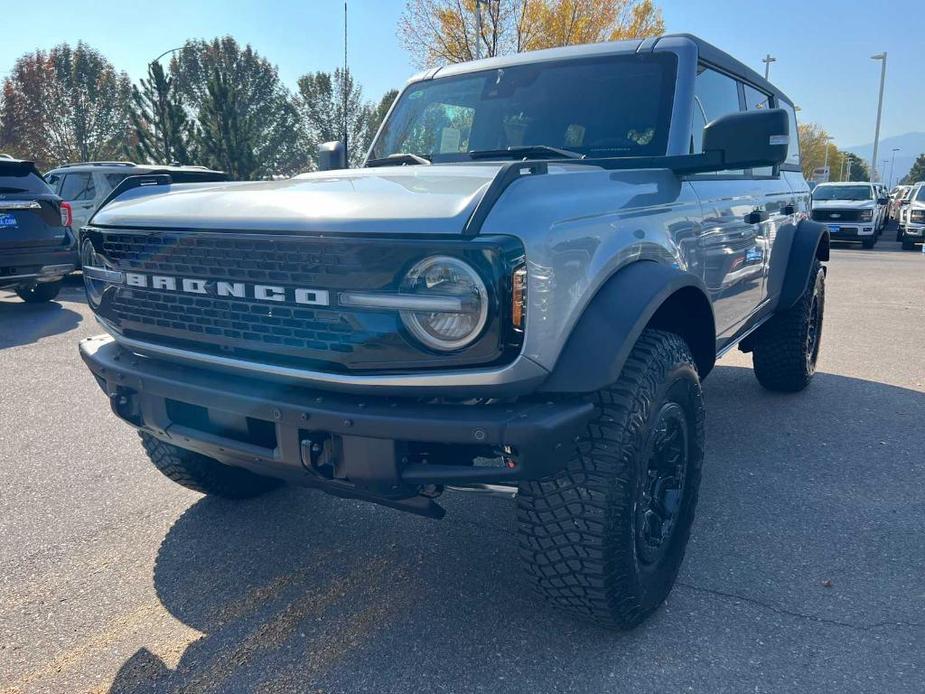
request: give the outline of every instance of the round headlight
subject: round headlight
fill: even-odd
[[[486,324],[488,315],[488,294],[485,284],[473,268],[461,260],[446,256],[433,256],[417,263],[407,274],[403,283],[403,291],[425,298],[446,299],[446,310],[405,310],[401,312],[402,321],[415,338],[427,347],[442,351],[458,350],[470,344],[478,338]]]
[[[80,249],[80,258],[82,267],[103,267],[103,262],[101,257],[97,254],[93,245],[89,238],[83,240]],[[105,286],[104,282],[90,278],[85,272],[83,278],[89,302],[94,307],[98,306],[102,298],[103,290]]]

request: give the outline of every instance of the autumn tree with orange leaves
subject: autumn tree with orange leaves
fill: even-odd
[[[652,0],[481,0],[482,23],[480,36],[477,26],[475,0],[408,0],[399,24],[400,37],[416,63],[423,67],[474,60],[479,53],[483,57],[568,45],[653,36],[664,33],[664,23],[661,11]],[[476,50],[476,40],[480,45],[480,50]]]

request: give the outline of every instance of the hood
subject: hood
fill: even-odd
[[[820,210],[831,209],[851,210],[854,209],[872,209],[875,205],[876,201],[872,200],[830,200],[818,201],[814,200],[812,203],[812,209],[816,209]]]
[[[107,226],[166,229],[242,230],[319,233],[330,232],[459,234],[502,164],[385,167],[304,174],[288,180],[272,182],[207,184],[178,184],[135,188],[126,192],[97,212],[91,223]]]

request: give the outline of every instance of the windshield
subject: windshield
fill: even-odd
[[[370,159],[379,159],[398,153],[419,155],[435,162],[469,160],[468,152],[535,146],[553,147],[593,157],[665,155],[677,60],[670,54],[636,54],[514,66],[415,83],[405,90],[372,149]]]
[[[827,200],[839,200],[862,201],[872,199],[871,187],[869,185],[849,186],[826,186],[820,185],[815,188],[813,192],[813,199],[822,201]]]
[[[925,186],[917,188],[919,189],[915,198],[917,202],[925,202]]]

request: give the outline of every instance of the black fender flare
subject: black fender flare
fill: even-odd
[[[809,220],[803,220],[794,227],[785,271],[781,279],[778,297],[775,307],[776,312],[784,311],[792,307],[804,293],[811,279],[811,272],[815,260],[829,261],[829,232],[823,224]],[[769,276],[769,282],[774,292],[774,276]]]
[[[712,308],[704,283],[695,275],[664,262],[636,261],[620,269],[606,281],[588,305],[575,325],[550,375],[539,388],[545,392],[587,393],[597,391],[616,382],[631,351],[642,332],[650,326],[679,332],[688,341],[702,378],[710,371],[715,361],[716,332]]]

